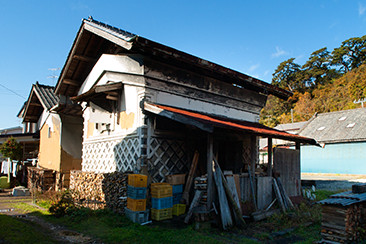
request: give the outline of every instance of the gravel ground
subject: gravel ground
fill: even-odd
[[[315,186],[317,189],[332,190],[344,190],[351,189],[353,184],[362,183],[366,183],[366,175],[362,175],[340,174],[334,174],[306,173],[302,173],[301,176],[302,181],[304,181],[308,182],[313,181],[315,182]]]

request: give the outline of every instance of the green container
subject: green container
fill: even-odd
[[[6,176],[1,176],[0,179],[0,188],[7,189],[11,188],[10,187],[10,183],[8,183],[8,177]]]

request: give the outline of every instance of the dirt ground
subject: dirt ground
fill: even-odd
[[[53,239],[55,243],[94,243],[96,244],[101,242],[92,239],[92,238],[71,230],[69,230],[64,227],[50,223],[39,217],[30,214],[22,209],[18,209],[14,207],[14,203],[25,203],[36,207],[43,210],[42,208],[32,203],[32,199],[31,196],[22,196],[16,197],[11,195],[11,190],[5,188],[0,194],[0,214],[11,216],[19,220],[27,222],[34,223],[33,226],[39,228],[39,232],[46,233]],[[1,238],[0,239],[0,243],[2,243]]]

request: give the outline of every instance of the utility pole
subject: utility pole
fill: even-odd
[[[362,98],[364,99],[360,99],[356,101],[355,99],[353,102],[353,103],[357,104],[361,103],[362,109],[364,107],[363,103],[364,104],[365,101],[366,103],[366,98]]]

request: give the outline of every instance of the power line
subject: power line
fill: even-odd
[[[1,84],[0,85],[0,86],[11,92],[20,97],[24,99],[26,99],[26,98],[13,90]]]

